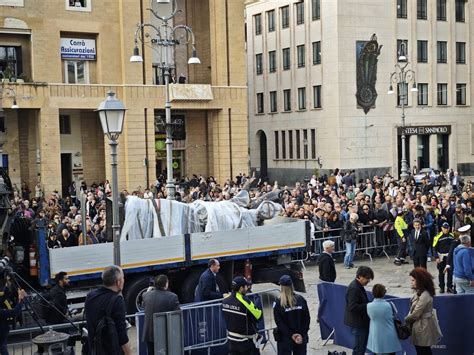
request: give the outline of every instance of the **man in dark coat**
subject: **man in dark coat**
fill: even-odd
[[[67,298],[66,294],[65,289],[69,284],[69,280],[66,272],[58,272],[55,277],[55,286],[49,291],[50,301],[56,309],[49,309],[46,321],[51,324],[65,323],[68,312]]]
[[[415,219],[413,223],[414,229],[411,231],[410,238],[412,240],[413,250],[413,256],[414,267],[420,267],[427,268],[427,257],[428,251],[431,245],[429,237],[425,229],[422,228],[420,219]]]
[[[336,278],[336,272],[335,265],[334,261],[332,257],[332,253],[334,252],[334,248],[335,244],[332,240],[326,240],[323,244],[324,251],[320,256],[318,261],[319,269],[319,276],[320,280],[328,282],[334,282]]]
[[[195,302],[201,302],[210,300],[223,298],[223,293],[219,289],[216,280],[216,276],[219,271],[220,267],[220,262],[216,259],[210,259],[208,263],[208,269],[201,274],[197,287],[195,291]]]
[[[145,317],[143,335],[143,342],[146,342],[148,350],[148,354],[154,354],[154,337],[153,318],[153,314],[158,313],[174,311],[179,309],[179,303],[178,296],[172,292],[168,290],[169,282],[167,275],[159,275],[154,279],[155,288],[147,292],[143,296],[143,304],[145,311]]]
[[[361,266],[357,269],[356,278],[350,284],[346,292],[346,304],[344,322],[347,326],[351,327],[351,331],[353,335],[354,339],[353,355],[364,355],[367,347],[370,320],[367,313],[367,305],[369,301],[367,294],[364,288],[374,277],[373,270],[369,267],[365,266]]]

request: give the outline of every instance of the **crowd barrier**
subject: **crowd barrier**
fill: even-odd
[[[474,310],[472,307],[474,300],[474,295],[443,295],[434,298],[434,308],[436,308],[441,330],[444,336],[439,343],[432,348],[434,355],[470,354],[474,354],[474,343],[471,341],[470,334],[474,328]],[[349,348],[353,348],[353,339],[351,333],[350,328],[344,324],[345,301],[345,297],[347,286],[323,282],[317,285],[317,289],[319,301],[318,318],[322,339],[333,339],[335,344]],[[399,318],[402,319],[408,314],[410,298],[399,298],[391,296],[386,296],[386,299],[392,301],[395,305],[398,311]],[[407,355],[415,355],[416,351],[409,339],[402,342],[403,352]],[[369,292],[369,298],[373,297]]]
[[[361,252],[371,260],[373,254],[385,255],[390,260],[389,254],[393,254],[397,249],[396,239],[393,231],[386,231],[380,227],[372,225],[363,225],[358,235],[356,245],[356,252]],[[344,254],[346,249],[345,242],[341,236],[342,229],[329,229],[325,231],[316,231],[312,240],[311,247],[311,251],[309,257],[318,257],[323,251],[323,241],[330,240],[335,243],[335,250],[333,254],[336,256]]]
[[[184,337],[183,351],[187,354],[210,354],[219,355],[228,353],[228,347],[226,327],[222,312],[222,299],[219,300],[187,304],[180,306],[182,330],[174,329],[167,330],[167,332],[176,332],[176,334],[182,333]],[[276,346],[274,345],[270,336],[272,330],[276,327],[273,315],[273,310],[271,306],[275,297],[278,297],[279,289],[269,289],[250,294],[248,296],[258,308],[262,309],[263,313],[262,317],[257,324],[257,328],[262,338],[262,344],[272,347],[276,353]],[[146,345],[142,340],[144,317],[144,312],[136,313],[137,349],[138,355],[147,355],[147,350]]]

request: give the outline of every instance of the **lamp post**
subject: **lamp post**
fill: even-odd
[[[307,173],[307,167],[308,149],[308,141],[305,137],[303,140],[304,154],[304,168],[305,170],[304,175],[305,173],[304,180],[305,182],[309,182],[309,179]]]
[[[124,120],[126,110],[124,104],[116,98],[114,92],[108,91],[106,100],[101,102],[97,110],[104,133],[109,139],[109,144],[111,148],[112,185],[112,209],[113,219],[112,223],[114,250],[114,264],[120,266],[121,261],[120,246],[120,227],[119,222],[118,199],[117,157],[117,141],[121,133],[122,133]]]
[[[406,153],[406,134],[405,129],[406,125],[405,114],[405,101],[406,99],[408,104],[408,83],[413,82],[411,92],[418,92],[415,76],[415,72],[407,67],[409,63],[407,57],[405,45],[403,41],[400,46],[399,53],[398,62],[406,64],[395,64],[395,71],[391,73],[388,94],[391,96],[394,92],[392,84],[398,84],[398,95],[402,111],[401,120],[402,118],[401,135],[401,144],[402,148],[401,155],[401,168],[400,179],[404,181],[408,178],[408,167]]]
[[[158,66],[164,74],[166,98],[165,104],[166,128],[166,153],[167,179],[166,183],[167,199],[171,200],[175,200],[175,183],[173,173],[173,141],[172,136],[173,124],[171,120],[170,83],[171,70],[175,69],[172,50],[179,44],[192,44],[192,54],[188,61],[188,64],[199,64],[201,63],[196,53],[194,33],[190,27],[186,25],[179,25],[173,26],[170,22],[181,10],[177,10],[177,1],[173,0],[172,12],[167,16],[159,16],[157,12],[150,8],[148,9],[156,19],[161,20],[162,24],[158,26],[150,23],[144,23],[138,24],[134,39],[135,43],[133,54],[130,58],[130,62],[143,62],[143,58],[140,54],[138,43],[139,41],[143,43],[149,39],[160,48],[159,54],[160,58]],[[177,30],[184,30],[186,35],[183,40],[177,36]],[[144,33],[144,29],[149,29],[154,32],[154,36],[148,33]],[[167,3],[170,1],[162,0],[157,3]]]

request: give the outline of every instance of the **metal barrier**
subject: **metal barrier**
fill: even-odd
[[[25,328],[10,330],[7,348],[10,355],[34,355],[36,351],[36,345],[33,344],[32,339],[41,334],[42,334],[40,327],[33,327],[29,328]],[[44,325],[43,327],[45,331],[51,329],[69,333],[73,335],[79,336],[78,329],[72,327],[72,325],[68,323],[63,324],[49,325]],[[75,326],[81,329],[87,326],[84,319],[83,321],[72,322]],[[73,348],[76,354],[80,354],[82,348],[82,344],[75,344]],[[135,319],[135,315],[127,315],[126,319]]]
[[[385,255],[390,261],[389,252],[389,248],[396,248],[397,244],[394,242],[393,231],[386,231],[380,227],[372,225],[365,225],[360,227],[362,231],[358,233],[356,245],[356,251],[362,251],[363,255],[367,255],[372,262],[372,255],[375,250],[379,250],[381,254]],[[335,242],[335,249],[333,254],[341,254],[346,252],[345,242],[341,235],[342,229],[329,229],[324,231],[316,231],[312,240],[311,251],[307,258],[317,258],[323,251],[323,243],[328,240]]]

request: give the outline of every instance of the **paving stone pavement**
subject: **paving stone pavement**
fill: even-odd
[[[412,270],[413,266],[411,262],[407,265],[397,266],[393,264],[393,257],[389,260],[385,257],[373,258],[372,263],[369,258],[362,260],[355,260],[356,267],[363,265],[369,266],[374,270],[375,278],[366,289],[370,291],[373,285],[380,282],[386,286],[388,294],[400,297],[411,297],[412,293],[410,286],[408,273]],[[317,310],[319,305],[316,288],[319,275],[317,265],[306,266],[304,275],[307,292],[302,294],[306,299],[311,313],[311,327],[309,335],[310,339],[308,349],[308,355],[318,355],[322,354],[326,355],[329,350],[344,350],[349,354],[351,353],[350,349],[332,345],[330,341],[325,347],[320,337],[319,326],[317,322]],[[353,280],[355,276],[356,268],[345,270],[342,263],[336,263],[337,276],[336,283],[340,284],[347,285]],[[436,268],[436,262],[428,262],[428,269],[435,278],[435,285],[437,285],[437,278],[438,272]],[[254,285],[254,291],[257,291],[275,287],[275,285],[269,284]],[[262,352],[262,354],[274,354],[276,353],[271,346],[267,346]],[[263,313],[267,315],[270,310],[265,309]]]

